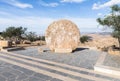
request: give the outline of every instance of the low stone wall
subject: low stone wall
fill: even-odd
[[[12,46],[12,42],[5,40],[0,40],[0,45],[1,49],[3,47],[11,47]]]
[[[120,55],[120,50],[116,49],[108,49],[108,52],[109,54]]]

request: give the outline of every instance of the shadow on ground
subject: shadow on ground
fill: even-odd
[[[73,53],[76,52],[82,51],[90,48],[76,48],[73,52]]]
[[[16,51],[25,50],[25,48],[23,47],[14,47],[12,48],[7,48],[8,51]]]

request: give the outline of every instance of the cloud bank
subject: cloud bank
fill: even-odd
[[[111,0],[103,4],[95,3],[93,5],[92,9],[95,10],[103,8],[112,6],[118,4],[120,4],[120,0]]]
[[[61,2],[72,3],[80,3],[86,0],[61,0]]]
[[[16,26],[16,27],[20,26],[27,27],[29,31],[31,31],[35,32],[39,34],[42,34],[40,33],[44,34],[45,31],[48,26],[49,25],[54,21],[61,19],[62,18],[54,18],[40,17],[34,17],[30,16],[32,17],[28,16],[30,17],[19,17],[5,18],[0,18],[0,27],[1,25],[0,30],[1,28],[0,32],[1,31],[5,30],[6,27],[12,26]],[[81,32],[92,31],[96,31],[93,29],[97,29],[97,23],[95,18],[81,18],[69,17],[65,17],[67,18],[63,18],[66,19],[67,19],[72,21],[77,25]]]
[[[12,6],[14,6],[20,8],[24,8],[22,9],[27,8],[32,8],[34,7],[30,4],[24,3],[22,3],[16,0],[0,0],[3,2]]]
[[[55,2],[49,3],[44,2],[43,0],[39,0],[39,4],[46,7],[55,7],[59,5],[59,4]]]

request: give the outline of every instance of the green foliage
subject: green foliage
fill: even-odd
[[[45,41],[45,36],[41,36],[41,40],[44,41]]]
[[[36,33],[34,32],[29,32],[25,34],[25,39],[32,41],[30,42],[36,41],[37,37]]]
[[[20,39],[21,37],[22,39],[22,35],[26,33],[24,32],[28,29],[21,27],[9,27],[4,31],[3,31],[2,35],[1,33],[2,37],[6,38],[7,37],[12,38],[10,37],[15,37]]]
[[[104,25],[103,26],[112,28],[113,30],[112,36],[118,39],[119,45],[120,48],[120,7],[117,5],[115,5],[111,7],[111,10],[110,15],[108,15],[101,19],[102,18],[98,18],[97,21],[100,25]]]
[[[15,26],[6,28],[6,30],[2,32],[0,32],[0,34],[2,37],[12,39],[12,40],[14,39],[18,40],[16,39],[26,39],[32,42],[38,40],[46,41],[45,40],[45,36],[36,36],[38,35],[34,32],[26,32],[27,29],[22,27],[13,27]]]
[[[89,36],[84,36],[80,37],[81,44],[82,43],[88,42],[89,38]]]

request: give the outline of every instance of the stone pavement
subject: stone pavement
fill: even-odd
[[[112,67],[119,68],[120,68],[120,55],[116,55],[108,54],[107,55],[103,63],[103,65]]]
[[[93,69],[93,67],[97,60],[101,52],[86,49],[84,50],[80,50],[71,54],[60,54],[48,52],[42,53],[38,53],[37,48],[28,48],[25,50],[10,52],[0,52],[0,81],[120,81],[120,78],[110,75],[97,72],[96,73]]]
[[[36,47],[33,48],[33,47],[29,48],[26,48],[26,50],[16,51],[12,51],[15,53],[26,55],[34,57],[48,60],[58,62],[67,64],[71,65],[85,68],[89,69],[93,69],[96,62],[102,52],[98,51],[90,50],[86,48],[78,48],[76,52],[66,54],[64,53],[54,53],[49,51],[47,52],[40,53],[38,52],[38,48]],[[45,49],[48,50],[50,49]]]

